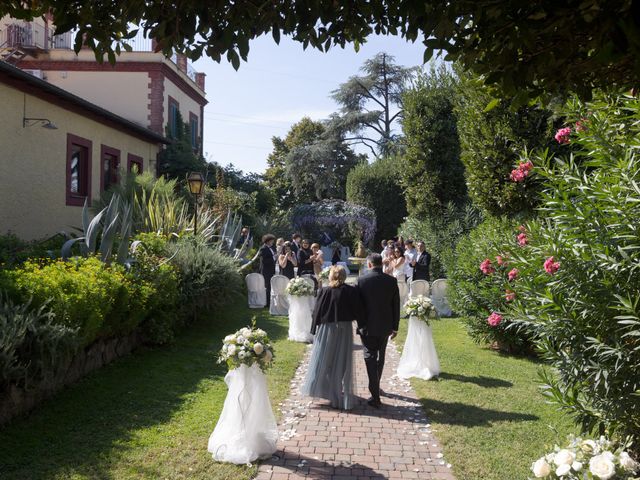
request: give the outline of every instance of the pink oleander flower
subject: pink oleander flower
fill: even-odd
[[[500,266],[506,265],[507,262],[506,261],[502,255],[497,255],[496,258],[496,263]]]
[[[519,246],[526,246],[528,243],[528,239],[526,233],[519,233],[517,237],[517,241]]]
[[[507,302],[511,302],[515,299],[516,295],[516,294],[514,291],[510,290],[507,289],[505,293],[505,299]]]
[[[487,322],[490,326],[495,327],[499,325],[502,322],[503,318],[501,315],[495,312],[492,312],[487,319]]]
[[[576,121],[575,126],[576,131],[579,132],[585,131],[587,130],[586,121],[585,119],[581,119],[581,120]]]
[[[533,164],[530,159],[525,162],[519,164],[519,168],[523,170],[523,171],[530,172],[533,168]]]
[[[518,168],[515,169],[510,172],[510,179],[514,182],[518,183],[524,181],[527,176],[526,172]]]
[[[514,268],[508,272],[508,280],[511,281],[517,278],[519,272],[517,268]]]
[[[571,128],[569,127],[559,129],[556,133],[554,138],[557,142],[561,144],[565,144],[570,142],[570,138]]]
[[[559,270],[560,266],[560,262],[558,262],[554,261],[554,257],[552,256],[548,258],[547,258],[545,262],[544,263],[544,268],[547,273],[551,275],[553,275]]]
[[[495,272],[495,268],[493,266],[491,262],[487,257],[485,260],[481,262],[480,266],[480,270],[486,275],[489,275]]]

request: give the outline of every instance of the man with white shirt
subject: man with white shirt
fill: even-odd
[[[413,276],[413,266],[417,258],[418,253],[414,245],[413,240],[409,239],[405,241],[405,254],[404,252],[405,260],[405,264],[404,262],[406,281],[410,284],[412,280]]]

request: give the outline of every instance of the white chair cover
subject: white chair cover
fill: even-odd
[[[288,277],[281,275],[276,275],[271,278],[271,294],[270,307],[269,311],[271,315],[284,316],[288,315],[289,303],[288,295],[285,291],[289,281]]]
[[[400,378],[408,378],[415,377],[427,380],[440,374],[440,365],[432,335],[431,327],[423,321],[412,316],[409,320],[408,330],[406,340],[398,366],[397,373]]]
[[[452,315],[452,311],[448,303],[446,295],[447,287],[447,283],[446,279],[437,279],[432,283],[431,288],[431,300],[439,315],[447,317]]]
[[[266,290],[264,277],[258,273],[251,273],[245,276],[245,280],[248,292],[248,304],[249,308],[262,308],[266,306]]]
[[[225,382],[228,387],[228,391],[221,414],[214,430],[209,439],[208,450],[215,460],[243,465],[264,458],[268,458],[276,452],[277,426],[270,402],[265,375],[256,363],[249,367],[244,364],[237,368],[230,370],[225,377]]]
[[[288,339],[293,341],[309,343],[313,341],[313,335],[311,334],[312,320],[312,313],[311,302],[314,297],[310,296],[289,296],[289,322]]]
[[[400,303],[401,309],[402,309],[408,298],[409,291],[409,287],[407,283],[404,281],[397,281],[398,285],[400,297]]]
[[[340,266],[342,266],[346,271],[348,276],[351,273],[347,263],[342,261],[341,261],[336,264]],[[328,268],[326,267],[331,267],[332,265],[331,261],[325,261],[323,264],[323,269]]]
[[[415,280],[411,282],[409,297],[414,297],[422,295],[423,296],[429,296],[429,283],[425,280]]]

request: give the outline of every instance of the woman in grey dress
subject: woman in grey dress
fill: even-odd
[[[347,276],[346,270],[340,266],[332,266],[329,273],[329,285],[319,290],[313,315],[312,333],[315,334],[313,349],[302,393],[308,396],[330,400],[332,407],[347,410],[353,408],[353,330],[352,323],[362,312],[361,301],[356,288],[345,284]]]

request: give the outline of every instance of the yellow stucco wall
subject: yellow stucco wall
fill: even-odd
[[[143,157],[145,171],[154,171],[158,146],[80,115],[26,94],[26,117],[47,117],[57,126],[58,130],[51,130],[36,126],[22,128],[24,94],[18,90],[0,83],[0,104],[3,112],[0,121],[0,234],[10,231],[25,239],[35,239],[49,236],[61,230],[70,231],[75,226],[80,226],[82,207],[66,206],[66,163],[67,133],[72,134],[92,141],[91,181],[91,191],[94,198],[100,195],[100,149],[102,144],[119,149],[121,153],[121,167],[126,168],[128,152]]]
[[[200,125],[202,125],[202,119],[200,113],[200,105],[185,93],[176,85],[168,79],[165,79],[164,86],[164,122],[166,127],[169,117],[169,95],[179,103],[179,109],[184,122],[187,124],[189,123],[189,113],[191,112],[198,116]]]
[[[101,71],[97,72],[83,71],[46,71],[46,77],[47,81],[84,99],[117,114],[146,128],[149,126],[148,91],[149,75],[145,72],[107,72]]]

